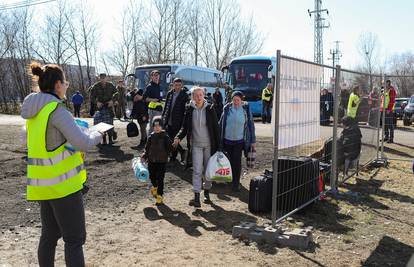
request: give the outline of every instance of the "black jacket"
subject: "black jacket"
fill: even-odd
[[[211,147],[211,156],[218,150],[219,142],[219,133],[217,116],[214,108],[212,104],[205,103],[206,107],[206,121],[209,132],[210,141]],[[187,104],[184,119],[181,129],[177,135],[177,136],[181,141],[187,135],[190,143],[191,143],[192,131],[192,117],[194,108],[189,104]]]
[[[171,150],[171,145],[170,140],[166,132],[164,131],[163,131],[159,133],[154,133],[154,132],[150,135],[148,139],[145,147],[145,151],[142,157],[150,162],[155,163],[167,163],[168,161],[168,157],[169,153]]]
[[[162,115],[162,119],[164,127],[167,129],[171,126],[167,124],[171,113],[172,115],[172,123],[171,127],[174,129],[178,130],[181,128],[184,117],[184,114],[186,109],[186,105],[188,101],[188,97],[187,93],[183,90],[181,90],[177,97],[173,107],[171,108],[173,98],[174,90],[170,90],[167,94],[164,109]]]
[[[144,99],[140,101],[134,101],[133,104],[133,108],[131,113],[131,117],[137,120],[139,124],[140,123],[144,123],[148,122],[148,109],[147,105],[144,101]],[[134,91],[130,93],[131,98],[134,99],[134,98],[138,93],[138,91]]]
[[[357,124],[353,124],[349,126],[344,128],[339,139],[343,146],[344,152],[344,158],[347,159],[354,160],[360,155],[361,147],[361,141],[362,135],[358,125]]]

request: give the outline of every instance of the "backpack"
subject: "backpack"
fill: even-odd
[[[139,135],[139,131],[137,125],[132,121],[127,124],[127,136],[130,137],[135,137]]]

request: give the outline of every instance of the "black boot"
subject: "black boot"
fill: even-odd
[[[109,139],[109,145],[113,145],[114,141],[113,143],[113,136],[110,134],[108,135]]]
[[[181,163],[184,164],[185,164],[187,156],[187,151],[182,148],[181,149],[180,151],[179,151],[181,159]]]
[[[107,137],[106,139],[107,135],[108,134],[104,134],[103,136],[102,143],[104,145],[108,144],[107,143]]]
[[[206,204],[210,204],[212,203],[210,199],[209,190],[204,190],[204,203]]]
[[[192,206],[196,207],[197,208],[201,207],[200,198],[200,193],[194,193],[194,199],[190,200],[189,205]]]

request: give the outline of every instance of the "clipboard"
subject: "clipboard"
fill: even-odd
[[[114,125],[112,125],[102,122],[99,123],[93,126],[89,127],[89,130],[92,131],[97,131],[102,133],[106,132],[111,129],[114,128]]]

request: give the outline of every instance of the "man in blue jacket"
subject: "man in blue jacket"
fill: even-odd
[[[82,104],[84,100],[82,95],[81,95],[79,91],[77,91],[72,97],[72,101],[74,108],[74,116],[76,117],[80,117],[80,109]]]

